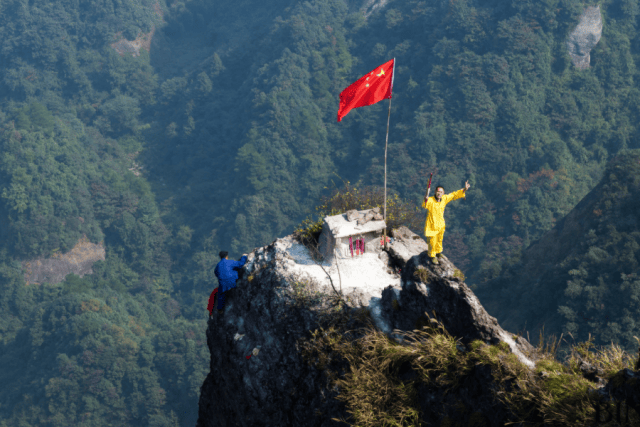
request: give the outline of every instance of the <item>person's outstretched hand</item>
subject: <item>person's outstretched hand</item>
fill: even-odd
[[[465,191],[469,189],[470,187],[470,185],[467,180],[465,183]]]

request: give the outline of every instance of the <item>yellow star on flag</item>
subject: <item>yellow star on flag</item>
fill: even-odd
[[[391,99],[392,84],[394,71],[393,70],[395,60],[391,60],[384,64],[375,68],[347,87],[340,94],[340,107],[338,113],[338,123],[351,109],[374,104],[383,99]],[[377,78],[373,79],[374,75]]]

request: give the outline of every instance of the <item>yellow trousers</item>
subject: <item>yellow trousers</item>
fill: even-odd
[[[429,246],[429,257],[435,257],[439,253],[443,252],[443,247],[442,245],[445,228],[443,228],[435,235],[430,237]]]

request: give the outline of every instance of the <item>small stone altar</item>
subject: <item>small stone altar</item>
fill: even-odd
[[[378,255],[382,250],[381,240],[386,224],[379,208],[364,210],[350,210],[343,214],[324,217],[323,228],[319,240],[319,250],[326,260],[336,256],[338,258],[351,258],[362,254],[362,248],[367,253]]]

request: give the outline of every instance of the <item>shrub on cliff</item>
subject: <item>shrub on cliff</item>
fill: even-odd
[[[366,186],[361,188],[353,187],[346,181],[342,188],[337,188],[328,196],[322,198],[319,206],[316,207],[316,219],[308,218],[297,227],[294,234],[304,241],[312,241],[316,243],[321,231],[324,217],[340,214],[352,209],[361,210],[376,208],[384,209],[384,189],[376,186]],[[423,219],[423,215],[418,206],[400,198],[396,192],[392,193],[388,191],[387,196],[386,217],[387,231],[404,225],[415,231],[421,229]]]

